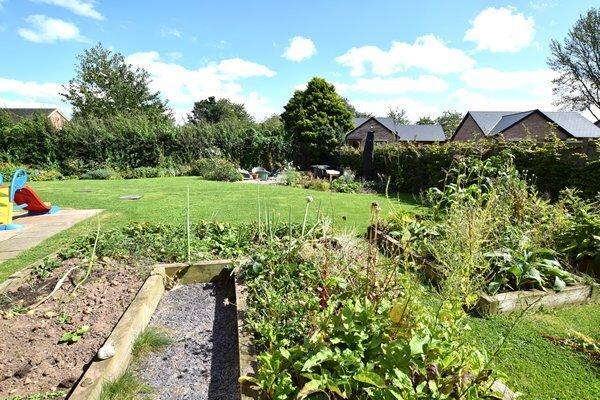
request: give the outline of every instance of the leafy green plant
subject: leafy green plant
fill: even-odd
[[[68,324],[71,322],[71,317],[66,311],[62,311],[57,317],[56,321],[59,325],[63,325]]]
[[[558,240],[561,250],[572,262],[577,263],[587,259],[593,262],[597,267],[600,273],[600,202],[596,201],[586,201],[581,198],[578,191],[566,190],[562,194],[562,200],[569,214],[569,218],[564,228],[559,235]]]
[[[67,392],[63,390],[56,390],[42,393],[37,393],[24,396],[19,396],[9,397],[5,400],[47,400],[64,398],[67,394]]]
[[[46,257],[38,264],[32,269],[32,274],[38,278],[44,280],[49,277],[51,273],[62,265],[61,261],[54,257],[49,256]]]
[[[239,167],[230,161],[220,157],[213,157],[211,158],[201,158],[192,164],[191,174],[202,178],[203,179],[217,181],[228,181],[230,182],[242,180],[242,175],[239,171]]]
[[[66,332],[60,337],[59,342],[59,343],[63,343],[72,344],[77,342],[80,341],[89,330],[90,329],[88,325],[83,325],[72,331]]]

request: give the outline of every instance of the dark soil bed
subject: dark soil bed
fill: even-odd
[[[73,271],[54,296],[34,310],[27,311],[27,308],[46,296],[53,290],[58,280],[66,271],[80,263],[77,258],[66,261],[45,280],[35,278],[0,297],[0,386],[0,398],[61,390],[68,391],[79,378],[104,342],[143,283],[144,269],[105,259],[96,263],[89,279],[73,294],[74,287],[85,274],[86,264]],[[71,344],[59,343],[61,336],[84,325],[89,326],[89,331],[78,341]]]
[[[166,293],[149,325],[167,329],[174,342],[161,351],[153,353],[136,363],[134,371],[154,389],[157,398],[174,400],[193,399],[227,400],[240,398],[238,380],[239,370],[236,311],[234,298],[235,294],[233,282],[222,282],[181,285]]]

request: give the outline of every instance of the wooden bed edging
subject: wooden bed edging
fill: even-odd
[[[580,285],[569,286],[558,292],[549,289],[548,291],[536,290],[516,291],[497,294],[493,296],[481,293],[474,310],[482,316],[505,313],[518,310],[533,309],[537,309],[541,307],[552,308],[564,307],[564,306],[584,304],[600,300],[600,286],[593,284],[578,284]]]
[[[214,260],[189,264],[180,263],[168,264],[157,264],[113,329],[103,346],[112,345],[115,350],[115,355],[105,360],[94,359],[66,399],[73,400],[97,400],[101,393],[103,385],[107,382],[116,379],[124,373],[131,361],[133,345],[138,336],[147,326],[161,299],[170,281],[176,279],[183,284],[190,283],[210,282],[220,278],[227,266],[231,265],[231,260]],[[236,283],[236,297],[238,292],[237,281]],[[238,319],[238,328],[240,323]]]
[[[238,338],[238,344],[240,377],[247,376],[255,377],[257,372],[258,364],[256,351],[253,343],[252,336],[247,321],[247,292],[245,287],[239,278],[236,278],[235,284],[237,316]],[[252,400],[259,399],[259,394],[256,390],[252,389],[251,385],[246,382],[240,382],[240,390],[241,400]]]
[[[558,292],[551,289],[547,291],[537,290],[527,290],[507,292],[494,295],[481,294],[475,306],[474,311],[483,316],[503,313],[530,308],[537,309],[541,307],[554,308],[588,303],[600,300],[600,286],[593,284],[580,284],[569,286]],[[381,250],[388,255],[394,256],[399,255],[404,251],[399,241],[380,230],[374,230],[372,226],[368,229],[368,237],[371,242],[376,238],[377,243]],[[421,270],[426,277],[434,281],[438,280],[441,276],[441,271],[433,265],[424,265]]]

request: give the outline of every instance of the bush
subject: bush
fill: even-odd
[[[108,168],[98,168],[100,169],[95,169],[87,172],[82,175],[80,179],[101,180],[111,180],[122,179],[122,176],[116,171],[112,169]]]
[[[337,179],[333,180],[331,184],[331,190],[343,193],[361,193],[364,189],[364,184],[361,180],[356,180],[354,174],[350,169],[346,169],[342,175]]]
[[[35,169],[33,170],[27,170],[30,175],[31,181],[48,181],[61,180],[65,178],[62,173],[56,169],[52,169],[40,170]]]
[[[216,181],[228,181],[230,182],[242,180],[243,176],[239,171],[239,167],[224,158],[214,157],[216,158],[203,158],[198,160],[192,164],[190,173],[192,175],[201,177],[202,179]]]
[[[447,172],[455,159],[473,156],[484,159],[506,152],[512,154],[515,167],[521,172],[527,175],[541,192],[557,198],[563,188],[575,188],[580,190],[585,197],[594,197],[600,190],[600,141],[591,142],[586,145],[580,143],[558,140],[554,140],[541,143],[525,140],[514,142],[490,141],[456,142],[418,146],[412,143],[399,143],[374,147],[374,161],[376,172],[390,179],[390,189],[402,192],[418,193],[430,187],[442,188]],[[358,150],[346,146],[340,149],[338,156],[341,165],[360,172],[362,164],[362,153]]]
[[[306,188],[319,191],[329,191],[329,190],[331,186],[328,180],[320,179],[313,178],[308,182],[308,186]]]

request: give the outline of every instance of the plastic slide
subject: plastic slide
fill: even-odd
[[[14,203],[20,206],[24,204],[23,208],[31,213],[40,214],[51,214],[59,210],[57,207],[43,201],[32,188],[28,186],[25,186],[15,192],[14,197]]]

